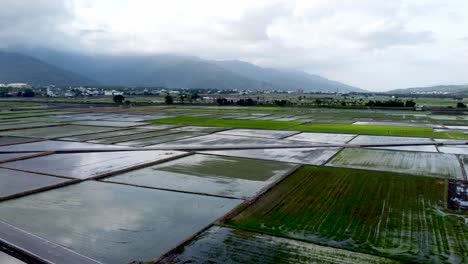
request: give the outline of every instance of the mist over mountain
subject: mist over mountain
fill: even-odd
[[[62,85],[94,85],[98,83],[91,79],[49,64],[35,58],[23,54],[7,52],[0,52],[0,83],[14,83],[21,82],[28,83],[32,85],[47,85],[51,84]]]
[[[135,86],[160,86],[174,88],[200,88],[224,90],[228,89],[249,90],[293,90],[301,89],[305,91],[324,92],[360,92],[364,90],[318,76],[298,71],[280,70],[260,67],[253,64],[241,61],[217,61],[201,59],[197,57],[167,54],[161,55],[137,55],[133,54],[117,55],[89,55],[56,51],[47,49],[33,49],[20,51],[47,64],[53,65],[58,69],[62,69],[66,72],[74,73],[104,85]],[[47,81],[47,74],[42,78]],[[29,71],[33,71],[34,67],[30,67]]]
[[[404,94],[419,93],[440,93],[461,94],[467,94],[468,92],[468,84],[464,84],[462,85],[442,85],[423,87],[418,87],[401,89],[397,89],[386,92],[388,93]]]
[[[225,61],[211,61],[212,63],[238,74],[261,82],[270,84],[274,89],[281,90],[293,90],[301,88],[307,91],[318,91],[341,92],[365,92],[365,90],[327,79],[317,75],[313,75],[300,71],[284,70],[280,70],[269,68],[263,68],[246,62],[235,60],[227,60]]]

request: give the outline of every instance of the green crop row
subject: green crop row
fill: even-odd
[[[448,263],[454,261],[460,263],[468,261],[468,226],[466,222],[466,215],[445,210],[446,203],[447,181],[438,179],[380,172],[310,166],[302,169],[286,179],[255,203],[226,224],[235,228],[330,245],[403,260],[421,262],[431,261]]]

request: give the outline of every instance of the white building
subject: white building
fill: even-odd
[[[26,83],[11,83],[7,85],[7,87],[16,88],[31,88],[31,86]]]

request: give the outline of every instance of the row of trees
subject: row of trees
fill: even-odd
[[[415,102],[411,100],[407,100],[404,102],[400,100],[396,100],[380,101],[379,100],[375,101],[370,100],[364,105],[367,106],[386,107],[413,107],[417,104]]]
[[[21,97],[33,97],[35,96],[35,92],[31,89],[23,89],[25,90],[21,90],[16,93],[16,96]],[[12,97],[11,89],[7,88],[1,88],[0,91],[0,97]]]

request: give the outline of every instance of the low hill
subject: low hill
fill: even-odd
[[[18,83],[16,82],[27,83],[33,85],[48,85],[52,84],[59,85],[87,85],[96,84],[97,82],[88,78],[79,75],[44,62],[38,59],[23,54],[7,52],[0,52],[0,83]]]
[[[230,71],[249,78],[265,83],[270,84],[275,90],[291,90],[302,89],[305,91],[311,91],[318,92],[322,91],[329,92],[366,92],[365,90],[338,82],[327,79],[317,75],[313,75],[301,71],[283,70],[268,68],[263,68],[250,63],[234,60],[228,61],[211,61],[212,63],[220,66]]]
[[[388,93],[399,94],[468,94],[468,84],[464,84],[466,85],[442,85],[426,87],[420,87],[401,89],[392,90],[387,92]]]

